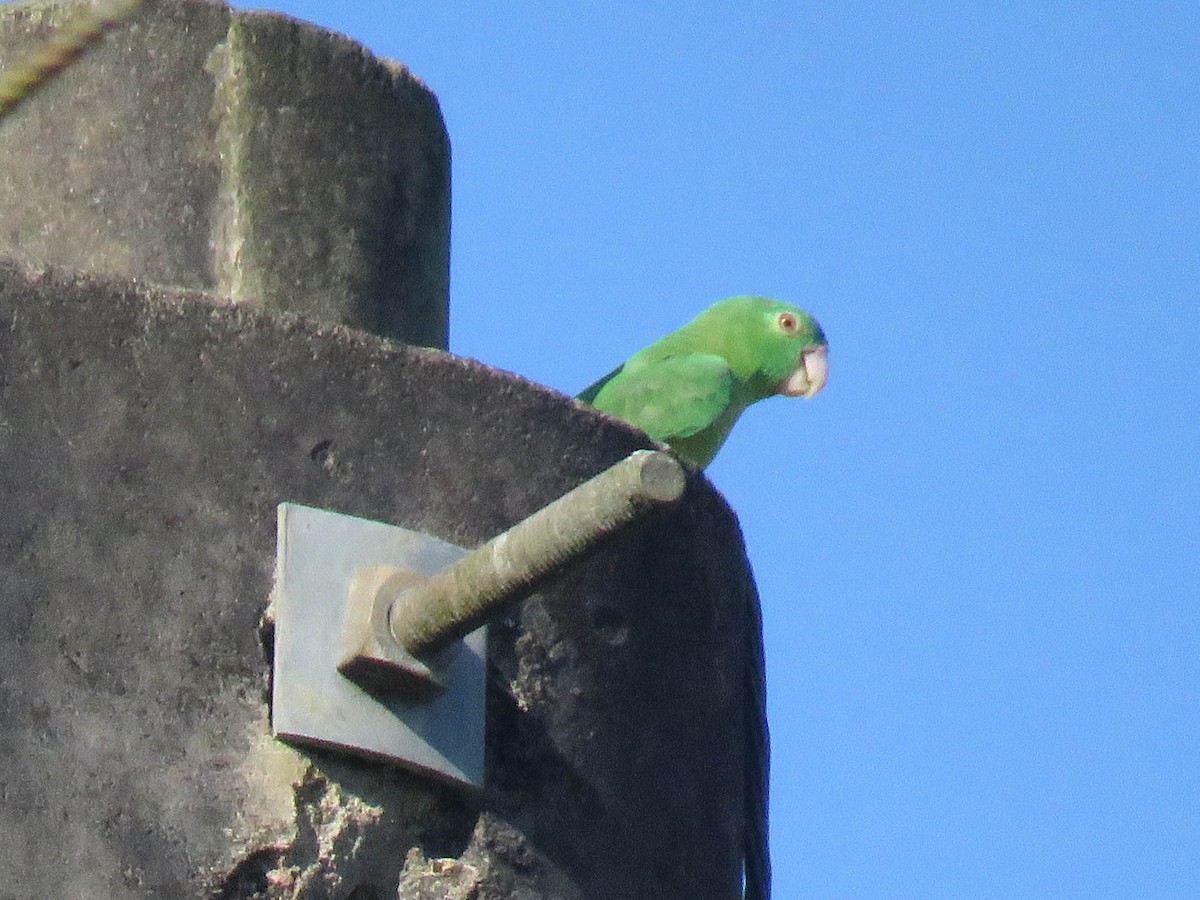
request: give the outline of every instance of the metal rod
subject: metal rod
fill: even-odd
[[[104,0],[94,6],[82,9],[53,35],[13,68],[0,77],[0,119],[6,116],[37,89],[51,80],[82,55],[86,49],[106,32],[136,12],[147,0]]]
[[[389,627],[393,637],[413,655],[432,654],[464,636],[533,589],[546,576],[587,553],[599,543],[661,505],[676,501],[685,491],[685,477],[680,463],[668,453],[644,450],[636,452],[494,538],[422,584],[391,597],[376,597],[376,601],[390,604]]]

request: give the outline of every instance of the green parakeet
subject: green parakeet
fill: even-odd
[[[708,465],[724,442],[737,418],[750,404],[775,395],[813,397],[824,385],[828,376],[827,342],[821,327],[808,313],[786,302],[759,296],[736,296],[715,303],[690,322],[633,355],[625,363],[581,393],[578,399],[644,430],[652,438],[667,444],[685,462],[699,469]]]
[[[717,302],[687,324],[633,355],[622,365],[578,395],[578,399],[644,430],[650,437],[665,443],[685,462],[701,470],[711,462],[742,412],[754,402],[776,395],[812,397],[823,388],[828,375],[827,342],[822,328],[809,314],[789,303],[760,296],[738,296]],[[769,755],[760,618],[756,597],[752,605],[753,625],[748,631],[745,722],[746,746],[744,860],[744,897],[748,900],[770,900],[771,880],[767,827]]]

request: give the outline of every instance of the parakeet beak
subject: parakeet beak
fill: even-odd
[[[786,396],[812,398],[821,390],[827,381],[828,369],[827,346],[823,344],[804,351],[801,357],[801,365],[780,385],[780,393]]]

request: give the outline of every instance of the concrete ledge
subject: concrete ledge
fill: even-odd
[[[232,11],[222,3],[155,0],[24,105],[0,129],[0,251],[30,267],[60,267],[190,289],[211,290],[240,304],[297,312],[424,346],[448,346],[449,143],[435,96],[401,65],[374,57],[354,41],[281,15]],[[70,16],[75,4],[27,3],[0,7],[0,59],[9,64]]]
[[[276,503],[286,499],[400,524],[467,546],[481,542],[645,443],[639,434],[535,384],[448,354],[406,347],[353,331],[215,302],[205,296],[2,267],[0,271],[0,611],[0,886],[14,896],[105,897],[709,898],[740,896],[746,639],[756,598],[734,517],[704,478],[695,477],[681,505],[559,579],[491,630],[486,790],[469,798],[387,767],[294,750],[270,739],[267,695],[270,633],[259,624],[271,591]]]

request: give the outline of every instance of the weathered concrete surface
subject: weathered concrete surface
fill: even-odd
[[[277,14],[232,11],[221,3],[155,0],[17,110],[0,128],[0,251],[32,267],[54,266],[217,293],[240,304],[294,311],[423,346],[448,346],[449,143],[435,96],[401,65],[376,58],[350,39]],[[75,3],[5,4],[0,7],[0,64],[11,64],[70,16]]]
[[[268,655],[260,623],[272,586],[275,504],[288,499],[420,529],[467,547],[483,541],[642,445],[639,434],[543,388],[471,361],[184,294],[26,273],[5,264],[0,275],[0,895],[64,897],[558,898],[730,898],[738,895],[742,810],[745,637],[755,597],[734,517],[704,479],[694,479],[683,502],[536,595],[491,630],[486,790],[469,798],[385,766],[294,750],[269,737]]]

